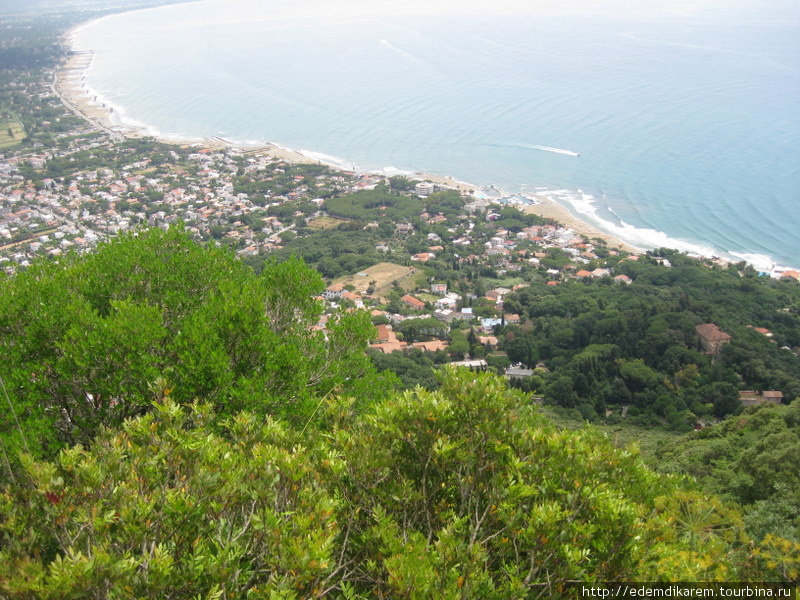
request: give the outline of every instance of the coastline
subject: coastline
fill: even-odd
[[[552,219],[590,238],[603,238],[612,247],[640,253],[659,248],[673,248],[694,258],[713,261],[719,264],[734,264],[745,261],[762,274],[778,278],[796,262],[793,258],[775,258],[782,256],[758,245],[748,248],[734,241],[710,241],[717,238],[703,236],[675,237],[655,225],[643,225],[635,218],[624,221],[607,205],[576,188],[576,184],[566,191],[553,182],[549,189],[540,187],[521,194],[533,202],[533,206],[516,207]],[[245,152],[294,163],[323,164],[336,170],[390,176],[403,175],[420,180],[427,180],[468,192],[472,190],[489,191],[494,180],[491,171],[475,177],[481,184],[461,183],[451,177],[423,172],[400,171],[391,167],[380,168],[380,162],[373,162],[371,155],[361,156],[364,167],[311,150],[285,147],[265,140],[253,143],[248,136],[232,141],[216,137],[185,137],[175,133],[162,133],[170,130],[168,125],[160,131],[150,126],[146,116],[137,121],[126,115],[126,108],[115,100],[108,101],[87,86],[86,70],[91,64],[86,57],[81,65],[73,53],[67,64],[58,69],[56,80],[65,104],[96,127],[117,136],[135,138],[146,137],[165,143],[180,145],[201,145],[210,149],[235,148]],[[79,34],[83,29],[113,15],[107,15],[79,24],[63,34],[63,45],[74,52],[81,41]],[[465,181],[472,181],[472,174],[458,171]],[[89,45],[84,43],[82,47],[90,57]],[[452,172],[453,167],[440,167],[443,172]],[[525,189],[526,185],[507,183],[515,189],[520,185]],[[606,207],[616,218],[606,216]],[[256,133],[251,137],[257,140],[261,137]],[[146,8],[123,12],[137,12]],[[525,181],[524,176],[514,181]],[[342,156],[351,155],[345,151]]]
[[[613,235],[603,231],[576,217],[567,209],[548,197],[536,195],[537,204],[526,206],[521,209],[522,211],[556,221],[562,225],[589,239],[600,238],[607,244],[608,248],[626,251],[632,254],[643,254],[644,250],[636,247]]]
[[[145,127],[126,124],[116,115],[113,108],[104,103],[102,97],[85,84],[85,72],[91,65],[94,55],[93,51],[78,51],[74,49],[73,35],[79,29],[95,21],[89,21],[69,30],[62,38],[63,43],[71,53],[67,61],[56,70],[52,88],[54,92],[71,111],[98,129],[118,138],[153,138],[162,143],[178,145],[203,145],[209,148],[237,147],[250,151],[255,151],[292,164],[321,162],[320,160],[302,153],[270,143],[259,146],[250,146],[238,145],[221,138],[182,138],[166,135],[153,135],[147,131]]]
[[[67,61],[56,70],[52,90],[71,111],[97,129],[119,138],[152,138],[162,143],[178,145],[200,145],[212,149],[235,148],[263,155],[292,164],[306,164],[321,163],[335,170],[348,170],[341,165],[309,152],[286,148],[270,142],[260,145],[237,144],[221,137],[205,138],[184,138],[148,132],[145,127],[125,124],[108,104],[104,103],[102,97],[86,85],[86,72],[91,65],[94,54],[92,50],[80,51],[74,49],[74,35],[78,30],[91,24],[94,20],[75,26],[65,33],[61,41],[71,53]],[[566,208],[546,196],[534,195],[536,203],[521,207],[522,211],[552,220],[582,236],[602,239],[609,247],[640,255],[644,251],[576,217]],[[426,173],[415,173],[410,176],[416,180],[427,181],[466,193],[471,193],[484,187],[455,179],[449,176]]]

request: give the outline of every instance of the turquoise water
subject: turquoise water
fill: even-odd
[[[456,15],[330,14],[323,19],[306,12],[288,16],[277,4],[212,0],[112,16],[78,30],[75,47],[96,51],[86,84],[117,108],[117,114],[156,132],[189,137],[219,136],[243,142],[271,141],[291,148],[312,150],[362,169],[394,169],[447,174],[472,183],[548,193],[576,214],[639,247],[674,246],[691,252],[745,259],[767,270],[774,264],[800,266],[800,64],[800,10],[787,3],[771,14],[767,1],[756,14],[706,11],[669,15]]]

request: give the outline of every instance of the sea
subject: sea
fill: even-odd
[[[153,134],[190,139],[218,136],[246,146],[274,142],[346,168],[389,173],[437,173],[479,185],[550,196],[581,219],[642,249],[669,247],[696,254],[748,261],[764,272],[800,265],[800,4],[794,0],[664,0],[659,2],[595,1],[443,0],[437,2],[373,0],[205,0],[113,15],[83,25],[70,36],[74,49],[95,52],[84,83],[125,124],[141,127]]]

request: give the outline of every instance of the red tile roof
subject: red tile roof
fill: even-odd
[[[696,331],[700,337],[708,341],[715,341],[730,340],[731,336],[720,329],[714,324],[703,324],[696,326]]]
[[[448,344],[441,340],[432,340],[432,341],[412,343],[413,348],[425,351],[432,352],[442,350],[446,350]]]
[[[414,297],[409,295],[404,295],[401,299],[405,304],[412,308],[419,310],[425,307],[425,303]]]

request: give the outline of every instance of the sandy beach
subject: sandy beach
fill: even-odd
[[[131,126],[122,122],[113,109],[105,104],[85,83],[85,72],[92,63],[93,55],[92,51],[74,52],[56,73],[52,89],[69,109],[95,127],[114,136],[132,138],[153,137],[160,142],[179,145],[200,145],[205,148],[218,149],[233,147],[293,164],[305,164],[322,163],[334,169],[341,170],[341,166],[304,153],[270,143],[260,146],[242,146],[219,137],[190,139],[172,137],[160,135],[154,136],[143,128]],[[590,239],[597,238],[604,239],[608,246],[634,253],[641,253],[641,250],[577,218],[564,207],[545,196],[535,196],[537,204],[522,207],[523,211],[550,219]],[[482,188],[467,182],[459,181],[449,176],[417,172],[413,177],[420,180],[424,180],[468,194]],[[73,47],[72,30],[65,35],[64,43],[69,49]]]
[[[607,233],[576,217],[567,209],[548,197],[535,194],[536,204],[519,207],[523,212],[537,215],[557,222],[581,235],[590,239],[597,238],[604,240],[609,248],[614,248],[637,254],[644,251],[625,242],[617,237]],[[482,188],[470,183],[459,181],[451,177],[431,174],[416,174],[418,178],[455,189],[467,194]]]
[[[601,230],[577,218],[564,207],[547,197],[537,195],[536,198],[539,203],[534,205],[525,206],[521,208],[522,211],[553,220],[590,239],[597,238],[604,240],[609,248],[620,249],[631,253],[640,254],[642,250],[634,247],[620,239]]]

